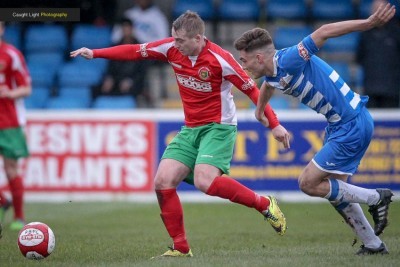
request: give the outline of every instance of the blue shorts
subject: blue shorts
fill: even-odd
[[[353,175],[356,171],[360,162],[366,151],[369,145],[373,135],[374,125],[372,117],[366,108],[362,108],[357,117],[346,123],[333,126],[326,126],[325,133],[324,145],[321,150],[317,153],[313,159],[314,164],[322,170],[329,173]]]

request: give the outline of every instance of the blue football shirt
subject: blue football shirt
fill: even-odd
[[[319,113],[323,114],[331,125],[348,122],[355,117],[359,113],[361,108],[368,102],[368,96],[361,96],[350,89],[346,83],[335,70],[315,54],[319,50],[309,34],[299,44],[283,49],[276,51],[274,58],[274,75],[271,77],[265,76],[265,81],[270,85],[284,93],[299,99],[299,101]]]

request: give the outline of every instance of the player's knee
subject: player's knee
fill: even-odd
[[[161,177],[156,175],[155,179],[154,180],[154,185],[156,190],[164,189],[163,183],[164,184],[162,179],[161,178]]]
[[[4,169],[4,171],[6,175],[7,179],[10,179],[8,180],[15,178],[17,175],[18,177],[18,171],[16,167],[12,166],[5,166]]]
[[[310,180],[305,177],[301,176],[300,176],[298,180],[300,190],[305,193],[309,195],[312,195],[313,189],[312,182],[311,184]]]
[[[195,170],[194,177],[194,184],[196,188],[205,193],[207,192],[211,184],[216,176],[218,176],[213,173],[210,173],[206,170],[204,169],[198,168]]]
[[[155,189],[158,190],[171,188],[175,188],[176,186],[171,179],[167,179],[167,177],[163,175],[157,174],[155,177],[154,181]]]
[[[205,193],[207,192],[209,187],[210,187],[211,183],[210,181],[202,176],[203,177],[195,177],[194,180],[194,184],[196,188]]]

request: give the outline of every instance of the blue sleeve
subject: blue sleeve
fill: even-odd
[[[306,36],[301,42],[296,45],[283,49],[278,51],[276,55],[278,66],[283,69],[288,73],[292,75],[296,74],[297,72],[301,71],[308,62],[312,55],[319,51],[319,50],[312,39],[310,35]]]

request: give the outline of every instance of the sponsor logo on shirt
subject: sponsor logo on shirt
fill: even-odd
[[[241,89],[244,91],[247,90],[251,89],[254,85],[254,81],[251,79],[250,79],[243,84]]]
[[[302,42],[300,42],[297,46],[298,51],[300,56],[305,60],[309,60],[310,58],[308,51],[304,46]]]
[[[177,80],[179,84],[183,86],[197,91],[204,92],[210,92],[212,91],[212,87],[210,82],[205,82],[197,79],[191,76],[176,74]]]
[[[207,80],[209,79],[211,75],[210,71],[207,67],[204,67],[200,68],[198,72],[199,76],[202,80]]]
[[[147,48],[148,43],[143,43],[145,44],[140,44],[140,52],[142,57],[148,57]]]

